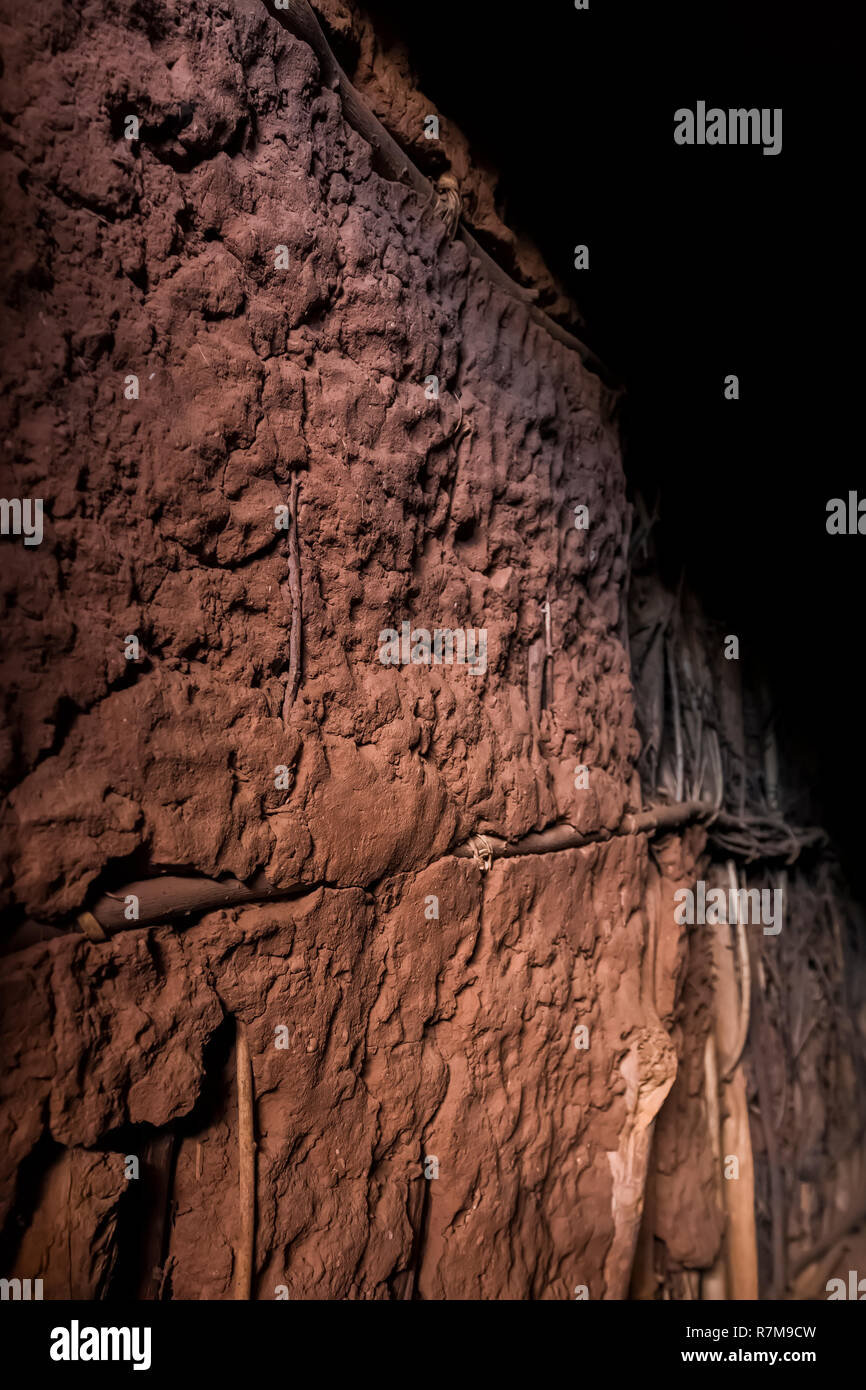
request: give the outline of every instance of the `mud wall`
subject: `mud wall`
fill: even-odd
[[[642,805],[623,609],[629,525],[614,393],[453,238],[439,201],[384,175],[310,46],[255,1],[100,3],[7,14],[4,189],[11,240],[2,268],[6,306],[3,495],[44,498],[45,536],[38,547],[3,537],[4,943],[3,1273],[44,1278],[47,1296],[231,1298],[241,1235],[234,1044],[241,1025],[251,1046],[257,1150],[254,1298],[625,1297],[629,1289],[656,1116],[667,1095],[654,1200],[675,1261],[692,1268],[713,1262],[721,1233],[708,1140],[699,1127],[709,968],[673,921],[672,891],[693,876],[704,832],[651,854],[643,834],[488,865],[450,852],[479,833],[514,839],[561,821],[602,838]],[[90,942],[74,926],[100,895],[166,872],[247,880],[260,873],[292,898]],[[424,102],[358,11],[330,5],[321,17],[354,58],[360,91],[408,151],[422,151]],[[567,309],[534,251],[506,229],[458,131],[445,165],[458,174],[465,217],[510,272],[554,312]],[[380,635],[409,627],[487,634],[483,669],[419,660],[383,665]],[[575,506],[588,507],[590,529],[575,527]]]

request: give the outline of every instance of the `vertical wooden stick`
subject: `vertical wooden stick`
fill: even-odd
[[[674,643],[669,639],[666,643],[666,650],[671,689],[675,750],[675,799],[677,803],[682,802],[684,793],[684,759],[680,717],[680,705],[679,690],[676,672]]]
[[[165,1275],[166,1242],[174,1165],[175,1138],[172,1131],[158,1134],[145,1145],[142,1155],[142,1177],[149,1207],[149,1219],[145,1232],[141,1274],[138,1297],[145,1300],[158,1300]]]
[[[704,1082],[707,1124],[714,1169],[714,1188],[720,1211],[725,1212],[726,1208],[722,1174],[721,1131],[721,1120],[716,1042],[714,1032],[710,1029],[706,1039],[704,1059]],[[729,1297],[725,1253],[726,1236],[723,1232],[720,1248],[713,1266],[702,1272],[700,1298],[706,1301],[724,1301]]]
[[[235,1269],[235,1300],[249,1300],[251,1296],[255,1237],[255,1160],[253,1079],[246,1026],[238,1019],[236,1050],[238,1109],[239,1169],[239,1238]]]
[[[552,705],[552,662],[553,658],[552,635],[552,626],[549,587],[546,591],[545,601],[542,605],[545,621],[544,654],[541,676],[541,709],[547,708]]]
[[[722,1071],[722,1082],[729,1082],[734,1074],[742,1056],[750,1026],[751,992],[751,971],[745,925],[740,918],[737,899],[736,918],[736,937],[740,975],[740,1001],[737,1028],[731,1054],[725,1061]],[[736,867],[733,860],[729,859],[726,864],[731,893],[737,893],[738,884]]]
[[[718,1056],[727,1059],[721,1079],[721,1160],[736,1156],[739,1163],[738,1180],[725,1180],[721,1183],[726,1220],[724,1251],[727,1276],[727,1297],[733,1300],[754,1300],[758,1298],[758,1268],[754,1189],[754,1169],[745,1075],[740,1058],[748,1030],[750,1014],[748,995],[751,990],[751,969],[744,959],[748,954],[748,942],[744,925],[737,910],[736,939],[740,954],[740,978],[738,987],[733,945],[726,930],[717,931],[714,936],[715,974],[715,1033]],[[733,892],[738,888],[734,861],[728,861],[728,881]]]

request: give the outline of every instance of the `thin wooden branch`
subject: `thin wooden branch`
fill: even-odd
[[[289,507],[288,556],[288,583],[281,584],[281,591],[291,614],[289,653],[289,668],[286,681],[282,711],[282,722],[286,726],[300,685],[301,669],[302,615],[302,602],[298,532],[298,504],[299,482],[298,473],[293,473],[291,483]]]
[[[820,848],[827,840],[826,832],[816,827],[794,828],[779,817],[771,815],[737,816],[722,812],[715,818],[710,838],[724,852],[743,858],[748,862],[759,860],[782,859],[790,866],[805,849]]]
[[[716,1040],[713,1028],[709,1029],[706,1039],[704,1057],[704,1093],[707,1130],[713,1163],[713,1187],[720,1212],[726,1213],[726,1204],[722,1173],[721,1135],[722,1127],[719,1099]],[[727,1282],[724,1233],[713,1266],[703,1272],[701,1279],[701,1298],[705,1301],[722,1301],[730,1297]]]
[[[170,921],[187,916],[266,900],[295,897],[314,890],[318,885],[312,882],[282,886],[271,883],[262,872],[245,883],[231,877],[221,880],[190,876],[168,875],[133,882],[114,893],[106,893],[93,904],[92,915],[106,934]],[[490,860],[582,847],[589,844],[608,841],[615,836],[663,832],[711,816],[714,809],[711,803],[691,802],[678,805],[661,806],[624,817],[617,829],[584,834],[567,824],[556,825],[513,842],[492,835],[484,837],[490,848]],[[478,858],[473,838],[449,852],[459,858]],[[126,920],[123,901],[131,894],[139,900],[139,915],[135,921]]]
[[[742,1056],[749,1030],[751,1007],[751,972],[745,926],[739,914],[739,897],[735,896],[733,900],[737,905],[736,912],[737,918],[735,931],[738,951],[740,990],[740,1006],[737,1032],[731,1058],[721,1069],[721,1078],[724,1083],[730,1082]],[[736,896],[738,887],[736,868],[732,860],[729,860],[727,866],[730,887]]]
[[[725,1270],[725,1296],[734,1300],[758,1298],[758,1269],[754,1190],[754,1169],[745,1074],[740,1061],[728,1079],[716,1073],[720,1114],[719,1147],[715,1157],[720,1206],[726,1217],[720,1257],[705,1280],[710,1295],[718,1297],[720,1264]],[[720,1059],[733,1057],[738,1050],[743,1024],[743,969],[741,961],[739,982],[729,939],[726,930],[713,932],[710,943],[713,963],[712,1013],[713,1025],[709,1040],[714,1040],[717,1069]],[[722,1165],[735,1154],[739,1164],[736,1181],[723,1180]],[[736,888],[736,867],[728,864],[729,881]],[[743,937],[743,946],[747,950],[749,945]]]
[[[657,807],[635,814],[625,816],[616,830],[583,834],[567,824],[559,824],[523,837],[519,840],[511,843],[493,835],[484,835],[491,849],[491,859],[509,858],[527,854],[540,854],[581,847],[592,843],[605,842],[621,835],[650,834],[671,830],[712,815],[713,807],[711,803],[694,801]],[[467,858],[476,857],[470,841],[455,848],[452,852],[456,857]]]
[[[714,780],[717,784],[714,798],[715,808],[718,813],[721,809],[724,801],[725,790],[724,785],[724,770],[719,740],[717,732],[714,728],[711,732],[711,742],[713,751],[714,769]]]
[[[675,799],[678,804],[682,801],[684,793],[684,762],[681,723],[680,700],[675,664],[675,657],[672,641],[666,641],[666,650],[672,697],[672,711],[674,732],[675,754]]]
[[[113,895],[104,894],[94,905],[94,914],[109,937],[122,930],[173,920],[194,913],[198,915],[218,909],[239,906],[277,896],[290,896],[300,891],[298,884],[289,889],[279,890],[260,873],[246,883],[231,877],[221,880],[198,876],[166,875],[132,882],[124,887],[120,903]],[[139,918],[130,922],[124,918],[122,896],[133,895],[139,899]]]
[[[552,623],[549,585],[545,597],[544,611],[545,619],[545,656],[542,671],[542,708],[551,708],[553,703],[553,660]]]
[[[78,926],[97,938],[97,927],[107,938],[118,932],[266,900],[292,898],[315,890],[316,882],[275,885],[261,872],[245,883],[231,877],[219,880],[196,876],[166,875],[132,882],[112,893],[103,894],[87,913],[79,915]],[[585,833],[576,831],[570,824],[560,823],[511,843],[494,835],[486,836],[492,860],[523,855],[549,853],[607,841],[616,836],[663,833],[699,821],[712,825],[717,813],[715,803],[698,800],[655,807],[623,818],[617,829]],[[139,900],[139,917],[133,921],[126,920],[123,901],[132,894]],[[478,858],[471,839],[449,852],[459,858]],[[712,828],[711,835],[717,842],[723,839]],[[735,845],[730,852],[739,853]]]
[[[149,1218],[143,1234],[143,1253],[138,1292],[138,1298],[145,1300],[158,1300],[163,1285],[166,1269],[166,1234],[168,1226],[171,1188],[174,1169],[175,1136],[172,1130],[157,1134],[146,1142],[142,1155],[142,1179],[149,1210]]]

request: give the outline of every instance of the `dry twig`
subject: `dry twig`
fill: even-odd
[[[289,647],[289,668],[286,680],[282,711],[283,724],[287,725],[300,683],[301,668],[302,612],[300,561],[297,524],[298,507],[299,479],[297,473],[292,475],[289,506],[288,557],[288,583],[281,584],[280,589],[291,615]]]

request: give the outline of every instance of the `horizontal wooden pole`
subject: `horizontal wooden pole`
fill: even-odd
[[[177,920],[188,916],[273,899],[285,899],[315,890],[316,884],[297,884],[287,887],[274,886],[261,872],[246,883],[233,878],[218,880],[195,876],[165,875],[131,882],[94,902],[86,915],[95,920],[108,937],[123,930]],[[619,836],[669,830],[712,814],[714,809],[711,803],[695,801],[672,806],[661,806],[624,818],[617,830],[584,834],[563,823],[510,842],[495,836],[475,836],[450,852],[454,857],[479,860],[485,866],[495,859],[554,852],[600,842]]]

